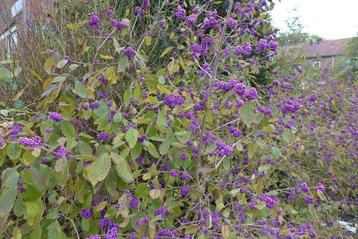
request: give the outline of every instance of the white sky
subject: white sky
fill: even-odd
[[[284,31],[287,27],[285,22],[287,18],[294,16],[300,16],[302,24],[305,26],[304,32],[317,35],[325,39],[336,39],[347,38],[357,36],[358,30],[358,0],[281,0],[281,2],[274,0],[276,4],[274,9],[271,14],[272,14],[273,22],[274,26]],[[295,9],[298,11],[293,11]]]

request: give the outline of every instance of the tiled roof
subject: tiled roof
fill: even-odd
[[[345,38],[347,39],[329,40],[324,40],[306,44],[301,44],[296,46],[295,48],[297,47],[302,49],[304,54],[306,58],[327,57],[338,56],[343,54],[344,50],[352,39],[353,38]]]

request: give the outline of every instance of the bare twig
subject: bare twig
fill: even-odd
[[[217,73],[218,72],[219,60],[222,50],[223,44],[225,40],[225,36],[227,29],[227,21],[231,16],[232,11],[234,2],[234,0],[230,0],[229,8],[228,9],[224,24],[219,41],[217,51],[214,57],[214,60],[213,73],[209,79],[209,83],[208,96],[210,97],[212,93],[213,88]],[[205,125],[206,118],[206,114],[204,114],[200,127],[201,130],[200,135],[198,149],[198,155],[196,173],[196,179],[199,183],[200,174],[200,170],[202,163],[202,148]]]
[[[99,52],[103,46],[108,40],[117,30],[118,29],[115,29],[109,34],[108,35],[97,49],[97,50],[93,59],[93,66],[97,58],[97,56]]]
[[[64,217],[71,222],[75,230],[77,237],[77,239],[80,239],[80,236],[78,231],[74,222],[71,218],[67,217]]]

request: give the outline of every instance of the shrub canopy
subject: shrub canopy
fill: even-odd
[[[66,24],[82,47],[71,52],[52,49],[44,62],[43,85],[44,90],[36,106],[21,109],[7,108],[0,111],[0,163],[2,171],[0,202],[0,229],[7,236],[17,238],[201,238],[329,238],[350,237],[336,225],[336,218],[348,211],[356,214],[357,194],[357,90],[356,85],[333,79],[325,70],[312,88],[302,89],[307,77],[300,66],[281,72],[273,60],[278,47],[267,11],[274,5],[269,1],[227,1],[225,8],[216,10],[217,2],[174,1],[159,1],[153,5],[144,0],[139,4],[113,10],[100,4],[95,5],[96,10],[83,21]]]

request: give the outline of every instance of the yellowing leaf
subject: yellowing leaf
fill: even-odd
[[[103,201],[98,205],[94,208],[95,213],[96,212],[98,212],[104,209],[107,205],[107,201]]]
[[[106,60],[112,60],[115,58],[113,56],[100,54],[100,58]]]
[[[171,51],[173,48],[174,47],[169,47],[165,49],[160,56],[160,58],[161,58]]]
[[[146,45],[149,46],[152,44],[152,40],[151,36],[147,35],[145,39]]]
[[[86,21],[81,21],[83,22],[75,23],[71,23],[66,25],[67,28],[71,30],[76,30],[80,28],[86,24],[88,22]]]
[[[60,60],[56,65],[56,67],[60,69],[64,67],[68,62],[68,60],[62,59],[64,60]]]
[[[53,78],[52,83],[62,82],[65,81],[66,77],[64,76],[55,76],[57,77]]]
[[[45,68],[46,73],[50,74],[52,73],[52,69],[54,65],[54,58],[52,57],[48,57],[50,58],[47,58],[44,65],[44,70]]]
[[[164,86],[160,84],[157,85],[158,90],[165,94],[169,94],[171,91]]]
[[[149,194],[152,199],[156,199],[160,197],[161,193],[162,192],[158,189],[154,189],[152,190],[151,190]]]
[[[173,61],[169,63],[167,67],[170,75],[172,75],[178,71],[180,70],[180,66],[177,62],[173,60]]]

